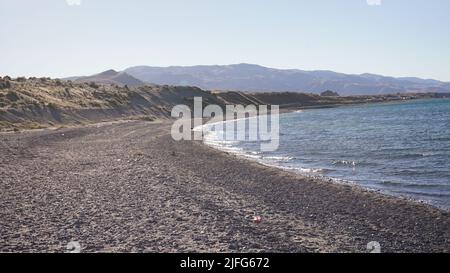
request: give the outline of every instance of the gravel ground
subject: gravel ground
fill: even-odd
[[[382,252],[450,252],[450,222],[449,213],[430,206],[366,191],[353,186],[336,184],[322,179],[314,179],[268,167],[211,149],[198,142],[174,142],[169,135],[170,124],[133,121],[72,128],[0,134],[0,252],[65,252],[67,244],[72,241],[79,242],[83,252],[367,252],[367,244],[372,241],[380,242]],[[260,216],[263,220],[258,224],[252,220],[254,216]]]

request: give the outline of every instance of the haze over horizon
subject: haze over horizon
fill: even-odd
[[[2,61],[0,65],[0,75],[21,76],[47,76],[58,78],[95,74],[108,69],[123,70],[131,66],[144,65],[165,67],[170,66],[180,66],[247,63],[282,69],[327,70],[351,74],[370,73],[395,77],[417,77],[450,82],[450,19],[447,15],[450,10],[450,2],[445,0],[420,1],[416,0],[377,1],[371,0],[325,1],[267,1],[263,4],[257,0],[213,2],[204,0],[183,1],[179,0],[160,1],[52,0],[33,1],[25,0],[0,0],[0,26]]]

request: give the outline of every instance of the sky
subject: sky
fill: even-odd
[[[56,78],[94,74],[109,69],[121,70],[134,65],[166,66],[183,65],[251,63],[277,68],[295,68],[307,70],[330,70],[351,74],[372,73],[390,76],[412,76],[450,81],[450,0],[159,0],[0,0],[0,75],[21,76],[47,76]]]

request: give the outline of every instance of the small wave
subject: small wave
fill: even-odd
[[[425,152],[421,154],[423,155],[421,156],[426,157],[441,156],[445,156],[447,155],[440,152]]]
[[[403,169],[392,171],[392,174],[396,175],[413,176],[422,176],[445,177],[449,178],[449,173],[448,171],[436,170],[428,170],[424,168],[419,168],[421,169]]]
[[[332,162],[333,165],[337,165],[350,166],[354,166],[358,165],[358,162],[354,161],[340,160],[336,160]]]
[[[294,166],[285,166],[278,164],[269,162],[266,160],[261,160],[260,163],[267,166],[274,167],[284,170],[292,172],[299,172],[305,174],[317,174],[319,175],[332,170],[329,169],[313,168],[309,168]]]
[[[298,168],[296,169],[300,171],[300,172],[309,173],[324,173],[328,170],[322,169],[306,168]]]
[[[279,168],[283,168],[281,169],[296,171],[301,173],[310,174],[323,174],[332,170],[328,169],[314,168],[296,167],[290,167],[276,166]]]
[[[290,161],[294,159],[294,157],[284,156],[267,156],[263,157],[263,159],[275,161]]]
[[[444,137],[437,137],[433,138],[433,137],[425,140],[428,141],[450,141],[450,136],[446,136]]]
[[[407,158],[405,159],[412,158],[419,158],[423,157],[432,156],[432,153],[411,153],[409,154],[402,154],[404,155],[400,154],[396,157],[399,158]]]
[[[396,193],[401,194],[411,195],[420,196],[424,196],[442,198],[448,198],[450,197],[450,193],[446,192],[442,192],[436,193],[432,192],[428,192],[422,191],[424,192],[406,191],[399,191]]]
[[[209,143],[217,145],[228,146],[230,146],[235,145],[241,143],[238,141],[233,141],[221,140],[205,139],[204,138],[204,142],[209,144]]]
[[[241,155],[248,158],[257,159],[261,159],[261,156],[253,153],[247,153],[243,152],[245,153],[240,153],[240,155]]]
[[[209,146],[217,149],[220,150],[227,152],[238,153],[243,153],[243,149],[241,148],[232,146],[224,145],[220,143],[212,142],[205,142],[205,144]]]
[[[417,183],[412,183],[397,181],[380,181],[379,183],[384,186],[397,187],[424,188],[441,188],[444,186],[440,184],[435,184]]]

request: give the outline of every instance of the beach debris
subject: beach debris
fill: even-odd
[[[372,241],[367,244],[367,250],[371,253],[381,253],[381,245],[380,243],[376,241]]]
[[[81,247],[80,243],[76,241],[72,241],[67,244],[66,248],[68,252],[69,253],[81,253]]]
[[[258,224],[260,224],[262,221],[262,217],[260,216],[253,216],[253,223]]]

